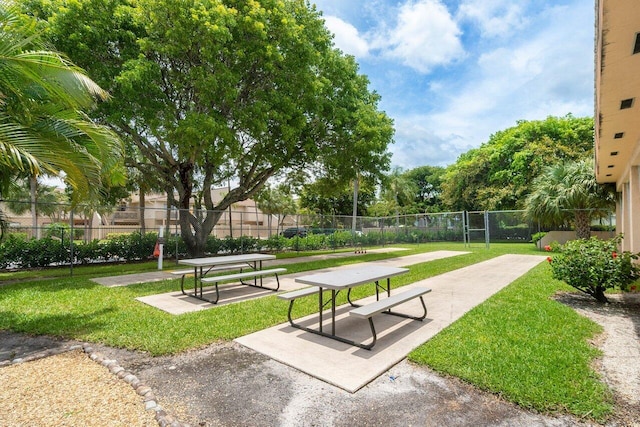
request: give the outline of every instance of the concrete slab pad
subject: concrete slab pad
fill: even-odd
[[[355,392],[399,362],[412,350],[429,339],[473,308],[544,260],[545,256],[515,255],[505,255],[490,260],[408,285],[407,287],[427,287],[433,290],[424,297],[428,312],[426,320],[419,322],[392,316],[378,315],[374,320],[379,339],[371,351],[365,350],[283,324],[236,339],[236,342],[292,367],[350,392]],[[338,308],[335,332],[349,339],[370,342],[369,322],[348,316],[348,305]],[[397,307],[395,311],[417,315],[422,312],[418,300]],[[309,327],[317,327],[317,313],[298,320]],[[360,302],[374,301],[373,296]]]
[[[115,276],[92,278],[91,281],[107,287],[112,287],[125,286],[133,284],[145,283],[150,282],[174,279],[177,278],[166,271],[154,271],[152,272],[139,273]]]
[[[257,288],[236,283],[219,285],[220,298],[217,304],[212,304],[184,294],[180,291],[171,292],[135,298],[139,301],[164,311],[168,313],[176,315],[203,310],[266,296],[275,295],[275,291]],[[294,282],[294,279],[289,277],[280,277],[280,291],[288,291],[300,288],[300,284]],[[205,298],[215,298],[215,287],[208,287],[203,290]],[[276,287],[276,278],[264,278],[263,282],[265,286],[272,287]],[[194,290],[192,286],[184,290],[190,292]]]
[[[136,298],[137,300],[169,313],[176,315],[192,312],[266,296],[273,295],[273,291],[255,288],[238,284],[225,284],[219,286],[220,292],[220,299],[218,304],[213,304],[185,295],[178,291]],[[436,251],[378,261],[374,263],[390,266],[404,267],[420,263],[467,253],[459,251]],[[305,287],[306,286],[295,282],[295,278],[310,273],[304,272],[295,274],[280,275],[280,291],[285,292]],[[316,271],[318,272],[334,271],[353,267],[353,265],[349,265],[326,269]],[[269,277],[264,279],[265,286],[275,287],[275,278]],[[209,295],[211,299],[215,291],[213,287],[204,288],[205,296]],[[187,277],[185,287],[193,286],[190,282],[193,278]],[[171,280],[177,278],[165,272]]]

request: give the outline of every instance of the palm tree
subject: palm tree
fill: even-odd
[[[80,196],[85,196],[101,185],[105,169],[115,168],[121,159],[122,145],[117,136],[105,127],[94,124],[83,111],[93,106],[96,100],[107,100],[108,94],[104,91],[60,53],[43,49],[44,45],[19,16],[15,7],[6,1],[0,1],[0,113],[0,163],[3,167],[3,179],[9,174],[24,173],[35,175],[46,173],[57,176],[64,171],[66,180]]]
[[[557,164],[547,167],[539,177],[534,180],[531,193],[526,200],[525,207],[530,217],[550,226],[563,224],[573,220],[577,237],[581,239],[588,239],[590,235],[590,226],[592,219],[603,216],[615,207],[615,196],[611,187],[596,183],[593,160],[589,159],[575,162]]]
[[[42,175],[61,176],[73,189],[78,200],[98,195],[104,183],[122,182],[124,176],[120,167],[123,147],[118,137],[106,127],[93,123],[83,111],[93,106],[96,100],[106,100],[109,95],[60,53],[44,49],[44,43],[33,30],[34,24],[18,13],[16,6],[10,1],[0,0],[0,195],[6,192],[11,181],[17,176],[27,176],[36,177]]]
[[[414,182],[407,178],[407,176],[403,173],[403,169],[399,167],[394,167],[389,175],[385,177],[382,192],[382,197],[388,204],[394,208],[396,219],[396,226],[399,227],[399,211],[400,207],[413,202],[417,193],[417,188]]]

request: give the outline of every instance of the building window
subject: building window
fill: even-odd
[[[640,53],[640,33],[636,33],[635,43],[634,45],[633,54],[635,54]]]
[[[628,109],[632,107],[633,105],[634,98],[630,98],[628,99],[622,100],[620,105],[620,109]]]

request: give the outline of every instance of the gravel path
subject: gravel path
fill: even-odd
[[[233,343],[215,344],[203,349],[169,357],[151,357],[145,354],[96,345],[83,346],[79,343],[0,331],[0,418],[3,426],[191,426],[276,425],[280,426],[415,425],[447,425],[572,426],[589,425],[570,417],[551,417],[529,412],[455,379],[442,377],[425,368],[403,361],[356,394],[349,394]],[[561,294],[557,299],[604,326],[605,332],[595,343],[605,352],[597,367],[606,382],[614,389],[617,403],[616,413],[605,425],[612,427],[640,426],[640,294],[613,296],[611,304],[602,305],[587,297],[573,294]]]
[[[88,427],[119,426],[149,427],[158,425],[153,412],[145,410],[140,397],[132,387],[89,358],[82,350],[75,350],[23,363],[11,365],[0,369],[0,403],[0,418],[3,426],[84,426]]]

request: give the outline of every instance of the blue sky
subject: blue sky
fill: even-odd
[[[335,46],[356,58],[361,72],[370,78],[370,88],[382,96],[380,106],[395,122],[395,144],[391,145],[392,165],[408,169],[424,165],[446,166],[455,162],[459,155],[487,141],[492,133],[516,125],[517,120],[534,120],[571,113],[576,117],[593,116],[594,22],[594,3],[583,0],[311,0],[323,14],[328,28],[335,36]]]

